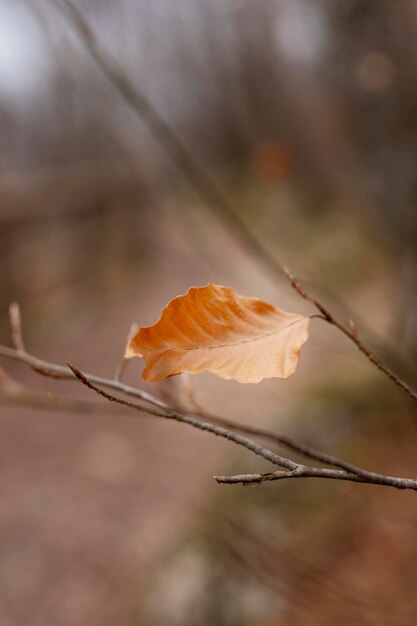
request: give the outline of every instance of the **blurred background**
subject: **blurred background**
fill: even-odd
[[[417,3],[413,0],[343,0],[72,0],[0,0],[0,342],[9,345],[8,306],[12,300],[21,303],[26,344],[31,353],[57,363],[71,362],[86,371],[111,378],[120,360],[130,325],[155,323],[168,299],[211,281],[233,287],[239,293],[258,297],[290,311],[310,313],[312,309],[293,292],[278,267],[285,263],[344,323],[352,319],[363,339],[394,369],[412,383],[416,378],[417,334]],[[215,485],[213,474],[270,470],[269,465],[234,446],[183,426],[101,405],[89,411],[64,408],[57,396],[92,398],[74,383],[44,380],[23,366],[3,360],[0,381],[0,623],[5,626],[115,626],[242,626],[413,625],[417,618],[417,501],[412,492],[321,480],[268,484],[252,489]],[[416,413],[408,398],[377,370],[336,330],[315,319],[295,377],[244,386],[206,374],[193,378],[195,396],[206,411],[275,430],[381,473],[416,476]],[[133,360],[125,379],[175,403],[186,402],[179,379],[148,386],[140,379],[142,362]],[[17,380],[36,394],[37,401],[18,393]]]

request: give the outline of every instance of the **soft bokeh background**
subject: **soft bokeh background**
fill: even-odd
[[[48,381],[4,359],[0,397],[0,621],[3,626],[115,626],[240,626],[413,625],[417,618],[417,504],[415,494],[376,487],[320,481],[269,484],[253,489],[216,486],[213,474],[264,470],[270,466],[232,445],[187,428],[104,406],[91,413],[63,411],[54,396],[89,397],[74,383]],[[417,334],[416,245],[417,223],[417,5],[415,0],[343,0],[78,0],[76,5],[101,45],[216,181],[241,222],[279,264],[284,263],[346,323],[351,318],[368,344],[408,381],[416,378]],[[9,344],[8,303],[21,302],[27,347],[36,355],[110,377],[118,365],[130,323],[153,324],[167,300],[195,285],[217,282],[296,312],[311,312],[278,272],[273,274],[250,251],[227,219],[190,188],[182,170],[93,59],[60,0],[0,0],[0,327],[2,344]],[[197,398],[206,411],[271,428],[383,473],[416,476],[416,414],[411,402],[334,330],[315,319],[295,377],[243,386],[204,374],[192,380]],[[49,400],[43,408],[24,407],[9,400],[15,378]],[[176,379],[150,388],[178,403],[186,400]],[[143,386],[139,359],[129,365],[126,381]]]

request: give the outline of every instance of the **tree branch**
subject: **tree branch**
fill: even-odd
[[[28,408],[77,413],[84,415],[98,415],[109,414],[113,416],[117,416],[117,412],[114,407],[106,403],[90,398],[75,398],[71,396],[54,396],[54,400],[52,404],[49,397],[44,393],[33,391],[27,388],[13,380],[0,383],[0,404],[15,405]]]
[[[28,365],[35,371],[40,374],[47,377],[63,380],[74,380],[74,376],[70,369],[66,366],[50,363],[33,356],[25,351],[18,351],[12,348],[6,346],[0,345],[0,356],[19,361]],[[165,407],[165,403],[146,391],[132,387],[114,379],[108,379],[88,374],[89,380],[95,383],[121,392],[140,399],[153,405],[158,406]]]
[[[302,443],[297,442],[286,436],[274,433],[270,431],[254,427],[206,413],[192,413],[198,418],[241,433],[261,438],[279,445],[306,458],[350,472],[364,477],[368,477],[368,472],[341,459],[315,449]],[[26,352],[20,353],[13,349],[0,345],[0,356],[15,359],[30,366],[35,371],[41,375],[64,380],[74,380],[74,374],[67,367],[46,362],[35,357]],[[90,382],[122,393],[134,398],[139,399],[155,407],[168,411],[177,410],[155,396],[138,388],[129,386],[118,381],[104,378],[89,374],[83,374]],[[57,397],[58,403],[61,398]]]
[[[366,475],[367,472],[331,455],[318,451],[304,444],[297,443],[288,437],[205,413],[194,411],[194,415],[204,420],[209,421],[222,427],[271,441],[307,458],[360,475]],[[48,377],[71,380],[73,376],[66,367],[45,362],[31,355],[25,350],[22,338],[21,317],[19,305],[15,303],[9,308],[9,318],[12,337],[16,350],[0,345],[0,355],[18,360],[27,364],[38,373]],[[129,396],[143,400],[153,406],[170,411],[172,407],[155,396],[139,389],[125,385],[120,381],[121,367],[120,365],[113,380],[104,379],[90,374],[86,375],[89,381],[121,392]],[[13,398],[14,402],[21,400],[23,404],[27,405],[28,396],[14,394]],[[57,401],[68,407],[68,398],[58,398]],[[135,331],[135,325],[131,326],[128,337]],[[39,406],[39,398],[34,399],[34,404]],[[2,395],[10,398],[10,393]]]
[[[123,376],[127,366],[130,359],[126,358],[123,352],[123,355],[117,368],[114,376],[114,380],[120,382]],[[134,322],[130,327],[127,337],[126,342],[126,345],[130,340],[136,333],[139,329],[138,325]]]
[[[284,271],[291,285],[300,296],[307,301],[313,304],[320,313],[320,318],[337,328],[341,332],[350,339],[372,364],[373,364],[396,384],[410,397],[417,402],[417,392],[396,374],[375,355],[359,338],[353,322],[350,322],[349,327],[346,326],[341,322],[323,305],[316,299],[308,294],[301,286],[297,279],[291,274],[288,268],[284,267]]]
[[[309,478],[314,477],[383,485],[404,489],[417,490],[417,480],[387,476],[367,471],[298,443],[286,437],[213,416],[208,416],[206,420],[199,416],[185,414],[148,393],[117,381],[83,373],[73,366],[63,366],[40,360],[24,351],[20,351],[0,345],[0,355],[17,360],[28,365],[37,372],[45,376],[67,380],[77,378],[84,384],[106,399],[137,411],[163,418],[177,421],[232,441],[274,464],[287,470],[263,474],[248,474],[236,476],[217,476],[216,480],[220,483],[237,484],[257,483],[290,478]],[[307,457],[341,468],[340,470],[313,467],[299,463],[277,454],[234,431],[243,432],[271,440]],[[144,404],[135,403],[115,396],[97,387],[103,386],[142,400]],[[26,405],[29,398],[25,398]],[[71,408],[68,402],[67,408]]]
[[[278,455],[254,442],[236,433],[220,426],[201,421],[193,416],[185,415],[176,411],[165,412],[147,408],[114,396],[100,389],[88,380],[85,375],[72,365],[68,363],[68,365],[75,375],[82,383],[110,401],[118,403],[140,411],[144,410],[153,415],[175,420],[224,438],[244,447],[274,464],[289,470],[263,474],[250,474],[234,476],[215,476],[216,481],[220,484],[254,484],[267,481],[280,480],[287,478],[315,478],[332,479],[390,486],[400,489],[409,489],[417,491],[417,480],[382,475],[371,472],[366,472],[366,477],[340,470],[312,467],[304,465]]]
[[[274,464],[290,470],[295,470],[298,466],[298,464],[269,450],[258,444],[244,437],[221,426],[215,425],[201,420],[193,416],[183,414],[175,410],[165,411],[154,409],[125,400],[112,395],[100,389],[95,385],[79,370],[74,366],[68,363],[69,367],[77,378],[85,385],[100,395],[111,401],[152,415],[169,419],[188,424],[198,429],[209,432],[213,434],[229,440],[239,445],[244,447]]]
[[[22,328],[21,315],[20,308],[18,304],[14,302],[10,304],[9,309],[9,319],[11,334],[12,341],[17,351],[21,352],[25,351]]]
[[[20,309],[17,304],[12,304],[9,310],[11,333],[15,349],[0,345],[0,356],[17,360],[28,365],[35,371],[44,376],[66,380],[77,379],[101,396],[110,401],[135,410],[162,418],[174,420],[227,439],[249,450],[276,465],[287,470],[263,474],[249,474],[234,476],[216,476],[217,483],[242,484],[257,483],[288,478],[302,478],[316,477],[384,485],[404,489],[417,490],[417,480],[387,476],[364,470],[335,457],[318,451],[280,435],[227,420],[223,418],[202,413],[194,415],[185,414],[145,391],[126,385],[116,378],[108,379],[84,373],[68,363],[68,367],[46,362],[29,354],[24,347]],[[238,432],[256,436],[273,441],[294,452],[340,469],[317,468],[302,464],[277,454],[242,435]],[[15,382],[7,394],[7,379],[3,395],[13,400],[20,399],[25,406],[32,401],[35,406],[42,405],[37,395],[26,391]],[[101,390],[100,385],[141,400],[147,404],[134,403]],[[97,406],[86,402],[83,409],[94,410]],[[61,407],[71,408],[67,399],[61,399]],[[77,401],[71,406],[83,410],[82,406]],[[325,310],[323,306],[320,310],[323,315]]]
[[[313,467],[299,464],[295,470],[285,471],[278,471],[270,473],[258,474],[248,474],[228,476],[215,476],[215,480],[220,484],[257,484],[263,482],[281,480],[291,478],[317,478],[347,481],[395,487],[399,489],[409,489],[417,491],[417,480],[383,475],[371,472],[368,472],[368,478],[340,470]]]

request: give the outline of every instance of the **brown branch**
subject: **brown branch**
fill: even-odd
[[[15,302],[10,304],[9,309],[9,319],[11,334],[12,341],[17,351],[24,352],[25,350],[23,338],[21,316],[19,304]]]
[[[124,353],[114,375],[114,380],[120,382],[123,376],[127,366],[130,359],[127,359]],[[130,328],[126,340],[126,344],[129,343],[130,339],[135,335],[139,328],[138,325],[135,323],[130,326]]]
[[[189,415],[180,411],[147,392],[124,384],[116,378],[112,380],[82,373],[71,365],[67,367],[45,362],[29,354],[24,347],[22,336],[22,326],[20,310],[17,304],[10,306],[9,315],[12,336],[16,349],[0,346],[0,355],[18,360],[28,365],[37,372],[44,376],[67,380],[76,378],[108,400],[130,408],[153,415],[186,423],[194,427],[234,441],[275,464],[288,470],[264,474],[253,474],[217,477],[218,482],[233,483],[256,483],[295,477],[318,477],[380,484],[402,488],[415,489],[413,480],[386,476],[364,470],[337,458],[296,442],[287,437],[204,413]],[[316,468],[295,462],[285,457],[281,456],[238,434],[239,432],[267,439],[303,456],[340,469]],[[6,381],[3,385],[3,397],[20,401],[27,405],[31,400],[35,405],[44,404],[47,399],[40,403],[38,398],[13,381],[8,386]],[[107,387],[144,401],[145,405],[130,402],[112,395],[97,387],[97,385]],[[66,398],[56,398],[60,408],[71,408],[71,403]],[[72,408],[83,408],[77,402],[72,404]],[[94,407],[83,405],[87,410]]]
[[[197,417],[232,430],[269,440],[307,458],[360,475],[365,476],[367,472],[333,456],[318,451],[304,444],[300,444],[285,436],[279,435],[265,430],[259,429],[205,413],[193,411]],[[23,341],[17,341],[16,346],[21,345],[21,349],[14,350],[0,345],[0,355],[19,360],[27,364],[35,371],[44,376],[61,379],[73,379],[71,372],[65,367],[45,362],[27,353],[23,346]],[[119,391],[129,396],[141,399],[151,405],[168,411],[173,409],[169,405],[151,394],[136,388],[120,383],[120,365],[113,381],[88,374],[87,378],[94,383]],[[13,340],[17,339],[14,335],[22,336],[21,323],[21,313],[18,305],[14,303],[9,312],[9,318]],[[135,325],[131,326],[128,337],[135,332]]]
[[[315,449],[302,443],[297,442],[286,436],[274,433],[270,431],[254,427],[206,413],[192,413],[198,418],[241,433],[261,438],[279,445],[306,458],[350,472],[364,477],[368,477],[368,472],[343,460]],[[27,353],[20,353],[11,348],[0,346],[0,355],[17,360],[28,365],[38,373],[47,376],[64,380],[74,380],[74,375],[67,367],[46,362],[39,359]],[[85,374],[86,378],[94,384],[106,387],[143,401],[150,405],[167,411],[175,409],[163,401],[149,393],[135,387],[131,387],[116,380],[107,379],[90,374]]]
[[[396,374],[386,365],[359,339],[356,328],[351,320],[348,327],[341,322],[323,305],[316,299],[308,294],[302,287],[296,278],[290,272],[285,266],[284,271],[291,285],[300,296],[307,301],[313,304],[320,313],[321,319],[334,326],[352,341],[357,347],[366,357],[373,364],[396,384],[410,397],[417,402],[417,392]]]
[[[234,432],[220,426],[199,420],[193,416],[185,415],[176,411],[168,412],[147,408],[114,396],[100,389],[88,380],[85,375],[72,365],[67,363],[77,378],[85,385],[109,400],[140,411],[145,411],[153,415],[175,420],[224,438],[244,447],[274,464],[289,470],[263,474],[250,474],[234,476],[215,476],[216,481],[220,484],[224,483],[233,484],[239,483],[244,484],[251,484],[287,478],[314,478],[333,479],[390,486],[402,489],[409,489],[417,491],[417,480],[382,475],[375,473],[367,472],[367,477],[339,470],[312,467],[304,465],[278,455],[254,442]]]
[[[54,402],[51,403],[50,398],[43,393],[33,391],[13,381],[11,384],[0,384],[0,404],[15,405],[28,408],[76,413],[84,415],[101,415],[104,413],[114,416],[118,414],[108,403],[102,402],[89,398],[82,399],[69,396],[54,396]]]
[[[0,345],[0,356],[19,361],[28,365],[35,371],[40,374],[47,377],[63,380],[74,380],[74,376],[70,369],[66,366],[50,363],[33,356],[27,352],[20,352],[12,348]],[[153,395],[143,390],[129,386],[119,381],[104,378],[92,375],[89,375],[89,379],[95,383],[121,392],[138,398],[153,405],[165,407],[165,404]]]
[[[274,464],[294,471],[298,466],[298,464],[269,450],[258,444],[244,437],[221,426],[215,425],[190,415],[183,414],[175,410],[164,411],[147,407],[143,405],[136,404],[110,394],[100,389],[95,385],[79,370],[74,366],[68,363],[69,368],[73,371],[74,375],[85,385],[100,395],[113,402],[156,416],[174,420],[179,422],[188,424],[198,429],[209,432],[213,434],[229,440],[249,450]]]
[[[179,376],[181,387],[188,402],[194,413],[207,418],[209,414],[206,414],[202,405],[198,402],[192,380],[190,374],[186,373],[181,373]]]
[[[218,483],[257,483],[288,478],[301,478],[316,477],[382,485],[405,489],[417,490],[417,480],[387,476],[363,470],[336,458],[295,442],[285,437],[212,416],[204,420],[199,416],[185,414],[167,405],[147,392],[124,384],[118,381],[82,373],[72,366],[63,366],[49,363],[36,358],[26,352],[19,352],[12,348],[0,346],[0,355],[23,362],[42,375],[67,380],[77,378],[87,386],[106,399],[137,411],[163,418],[174,420],[227,439],[249,450],[274,464],[289,470],[262,474],[249,474],[237,476],[216,476]],[[239,431],[269,439],[303,455],[342,468],[339,470],[313,467],[292,461],[269,450],[234,431]],[[98,385],[113,389],[144,401],[144,404],[134,403],[103,391]]]
[[[220,484],[256,484],[264,482],[280,480],[292,478],[316,478],[347,481],[395,487],[399,489],[409,489],[417,491],[417,480],[383,475],[371,472],[368,472],[368,478],[340,470],[313,467],[299,464],[295,470],[285,471],[279,471],[261,474],[248,474],[228,476],[215,476],[215,480]]]
[[[264,439],[279,445],[306,458],[319,462],[323,464],[338,468],[365,478],[370,477],[370,472],[345,461],[332,455],[322,452],[307,445],[293,440],[289,437],[266,430],[257,428],[229,420],[205,413],[196,413],[200,416],[204,416],[211,421],[239,431],[240,432]]]

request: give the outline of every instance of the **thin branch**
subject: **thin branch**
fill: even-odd
[[[75,398],[71,396],[54,396],[54,400],[53,405],[47,395],[28,389],[12,380],[12,384],[0,384],[0,404],[15,405],[22,407],[27,407],[33,409],[37,409],[77,413],[84,415],[103,415],[103,413],[115,416],[118,414],[114,407],[104,402],[89,398]]]
[[[318,461],[323,464],[338,468],[365,478],[369,478],[372,473],[332,455],[322,452],[307,445],[293,440],[289,437],[266,430],[257,428],[215,416],[205,413],[196,413],[200,416],[204,416],[211,421],[239,431],[246,434],[258,437],[279,445],[306,458]]]
[[[198,401],[196,396],[194,387],[192,382],[191,375],[187,373],[181,373],[179,376],[181,388],[185,395],[185,396],[193,410],[193,413],[197,414],[201,416],[208,417],[203,408]]]
[[[19,304],[15,302],[10,304],[9,309],[9,320],[11,331],[11,337],[14,345],[17,351],[24,352],[25,350],[23,338],[22,327],[21,314]]]
[[[165,412],[154,409],[149,409],[114,396],[98,388],[87,379],[85,375],[72,365],[67,363],[75,375],[82,383],[110,401],[118,403],[140,411],[145,410],[151,414],[185,423],[199,429],[227,439],[244,447],[272,463],[288,470],[264,474],[250,474],[235,476],[220,476],[214,477],[219,484],[225,483],[232,484],[240,483],[245,484],[251,484],[287,478],[314,478],[333,479],[390,486],[402,489],[409,489],[417,491],[417,480],[386,476],[375,473],[368,472],[366,477],[340,470],[312,467],[297,463],[284,457],[280,456],[252,441],[240,435],[222,427],[201,421],[193,416],[185,415],[176,411]]]
[[[237,476],[216,476],[218,483],[256,483],[298,477],[302,478],[315,477],[384,485],[404,489],[417,490],[417,480],[386,476],[357,468],[345,462],[292,441],[284,437],[209,415],[210,422],[196,416],[183,413],[167,405],[150,394],[117,381],[82,373],[72,365],[67,367],[49,363],[36,358],[25,352],[19,352],[12,348],[0,346],[0,355],[23,362],[42,375],[67,380],[77,378],[84,384],[106,399],[137,411],[163,418],[177,421],[224,438],[242,446],[272,463],[288,470],[263,474],[249,474]],[[279,455],[234,431],[236,430],[263,437],[286,446],[296,452],[323,462],[341,467],[340,470],[310,467]],[[103,391],[98,385],[107,387],[137,398],[144,401],[144,404],[134,403]]]
[[[110,394],[100,389],[96,386],[79,370],[74,366],[68,363],[69,368],[73,371],[74,375],[85,385],[93,390],[100,395],[111,401],[152,415],[169,419],[188,424],[198,429],[209,432],[213,434],[232,441],[238,445],[242,446],[274,464],[294,471],[298,466],[298,464],[269,450],[258,444],[246,438],[223,427],[215,425],[201,420],[191,415],[186,415],[174,410],[168,411],[163,411],[136,404]]]
[[[126,358],[124,353],[114,375],[114,380],[120,382],[122,378],[127,366],[130,359]],[[135,335],[139,328],[137,324],[135,323],[130,326],[130,328],[126,340],[126,345],[128,344],[131,338]]]
[[[362,469],[331,455],[324,453],[304,444],[295,441],[289,437],[216,416],[206,413],[192,413],[198,418],[241,433],[261,438],[279,445],[291,451],[313,460],[328,465],[362,476],[367,477],[368,472]],[[42,375],[63,380],[74,380],[74,375],[67,367],[54,364],[43,361],[27,353],[20,353],[11,348],[0,346],[0,355],[21,361]],[[86,378],[94,384],[106,387],[143,401],[155,407],[168,411],[176,409],[149,393],[137,388],[129,386],[115,380],[107,379],[90,374],[85,374]]]
[[[124,391],[136,391],[135,396],[142,397],[142,392],[126,386],[116,381],[103,379],[90,375],[86,376],[73,366],[68,363],[68,369],[62,366],[46,363],[25,353],[21,354],[10,348],[0,346],[0,355],[16,359],[30,365],[34,370],[43,375],[62,379],[77,378],[84,384],[106,399],[119,404],[148,414],[189,424],[203,431],[207,431],[232,441],[237,444],[242,446],[276,465],[289,469],[293,469],[298,465],[290,460],[276,454],[240,435],[232,432],[221,426],[214,425],[194,417],[182,414],[174,410],[164,410],[130,402],[112,395],[96,387],[93,382]]]
[[[411,479],[388,476],[370,472],[368,478],[340,470],[313,467],[299,464],[295,470],[274,472],[261,474],[248,474],[228,476],[215,476],[215,480],[220,484],[256,484],[264,482],[295,478],[316,478],[347,481],[395,487],[399,489],[409,489],[417,491],[417,479]]]
[[[120,361],[115,373],[114,378],[115,381],[120,381],[122,378],[124,374],[128,364],[129,360],[131,360],[123,356]]]
[[[334,326],[352,341],[357,347],[366,357],[373,364],[396,384],[410,397],[417,402],[417,392],[396,374],[386,365],[359,339],[356,328],[351,320],[348,327],[341,322],[323,305],[316,299],[308,294],[301,286],[297,279],[292,275],[288,269],[284,267],[285,273],[291,285],[298,294],[304,299],[314,305],[321,314],[319,317],[328,323]]]
[[[35,371],[40,374],[47,377],[63,380],[74,380],[74,376],[70,369],[66,366],[50,363],[33,356],[27,352],[20,352],[12,348],[0,345],[0,356],[19,361],[28,365]],[[148,392],[132,387],[121,382],[92,375],[88,375],[90,380],[96,384],[102,385],[109,388],[117,390],[130,396],[134,396],[151,404],[157,406],[166,407],[164,403]]]
[[[291,438],[268,431],[202,412],[193,413],[200,419],[246,434],[258,437],[282,446],[307,458],[355,473],[360,473],[365,471],[335,457],[316,450],[304,444],[295,442]],[[0,356],[17,360],[28,365],[38,373],[45,376],[63,380],[74,380],[74,374],[66,367],[40,360],[26,352],[22,354],[11,348],[0,345]],[[127,395],[144,401],[152,406],[168,411],[175,409],[155,396],[137,388],[126,385],[116,380],[107,379],[89,374],[85,374],[86,378],[93,383],[118,391]],[[68,406],[68,398],[62,398],[58,396],[57,401],[63,400],[64,405]],[[13,399],[9,393],[8,398],[18,401],[20,397],[14,393]],[[39,398],[33,398],[35,405],[39,406]],[[26,398],[20,396],[26,405]]]

